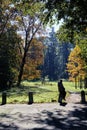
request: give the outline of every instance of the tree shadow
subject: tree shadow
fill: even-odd
[[[8,95],[8,96],[12,94],[15,95],[19,95],[20,96],[24,94],[24,95],[28,93],[29,92],[35,92],[33,93],[37,92],[41,92],[39,93],[46,92],[54,92],[51,90],[49,90],[45,88],[41,88],[40,86],[22,86],[22,85],[18,88],[17,86],[15,89],[9,90],[11,89],[6,90],[6,91]],[[0,94],[2,94],[3,90],[1,93],[0,91]]]
[[[0,129],[3,130],[16,130],[20,129],[16,126],[12,124],[10,125],[5,125],[4,123],[0,123]]]
[[[84,107],[86,108],[80,108],[77,106],[78,107],[74,107],[74,110],[68,111],[67,115],[65,111],[61,109],[62,110],[56,110],[53,112],[46,111],[45,114],[47,115],[47,119],[45,120],[47,124],[48,128],[50,127],[48,126],[52,126],[52,130],[55,130],[53,129],[58,130],[86,130],[87,128],[87,106]],[[34,128],[33,130],[39,130],[38,128]],[[46,128],[42,128],[42,130],[46,130]],[[39,123],[43,121],[41,119]]]
[[[73,105],[72,108],[69,109],[68,107],[71,107],[69,106],[68,105],[64,107],[62,106],[57,105],[53,110],[45,109],[39,112],[36,112],[32,114],[32,112],[24,114],[20,112],[17,112],[13,114],[0,114],[0,119],[4,119],[4,123],[2,120],[0,122],[0,129],[3,130],[87,130],[87,105],[84,105],[86,104],[80,106],[78,103],[77,105]],[[24,126],[26,123],[26,128],[24,128]],[[7,124],[6,121],[9,121]]]

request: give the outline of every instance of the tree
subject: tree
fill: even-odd
[[[26,61],[24,68],[23,76],[22,79],[33,80],[40,79],[41,77],[41,68],[40,67],[43,63],[43,59],[44,57],[43,52],[44,46],[38,39],[34,38],[32,41],[31,45],[30,46],[27,54]]]
[[[74,43],[74,47],[76,44],[80,47],[81,51],[81,55],[80,53],[81,57],[81,58],[84,62],[83,61],[84,65],[85,77],[85,84],[86,82],[85,86],[86,88],[87,84],[87,77],[86,79],[87,75],[87,37],[85,33],[85,35],[81,32],[77,33],[76,31],[73,31],[73,40],[71,40],[71,36],[70,36],[68,32],[70,31],[66,28],[65,24],[64,26],[63,24],[61,28],[60,26],[60,28],[57,32],[57,36],[58,38],[61,42],[66,41],[70,42],[71,41]]]
[[[70,80],[75,80],[76,82],[76,78],[84,79],[85,77],[84,63],[83,59],[81,57],[81,50],[79,46],[77,44],[75,47],[71,52],[68,59],[67,68],[68,73],[69,71]]]
[[[5,0],[7,1],[1,0],[0,1],[0,37],[2,37],[3,33],[6,32],[9,27],[11,27],[11,21],[14,17],[14,8],[15,7],[11,6],[12,2],[11,0]]]
[[[17,44],[20,40],[20,39],[15,32],[15,30],[13,26],[12,28],[8,28],[10,29],[6,31],[8,32],[3,33],[2,37],[0,37],[0,88],[4,90],[11,87],[13,84],[17,79],[16,76],[17,78],[18,74],[17,71],[18,73],[19,61],[19,55],[18,51],[19,51]]]
[[[18,84],[19,86],[22,78],[24,66],[25,64],[28,51],[29,48],[31,43],[32,43],[32,41],[38,31],[38,35],[39,34],[42,32],[38,30],[41,30],[42,20],[43,22],[44,17],[41,16],[44,16],[44,12],[43,14],[41,10],[43,6],[44,5],[35,1],[29,0],[25,1],[23,0],[19,1],[21,0],[9,0],[5,1],[1,0],[0,3],[0,33],[1,35],[0,36],[4,34],[13,24],[16,28],[15,32],[19,33],[22,32],[22,37],[21,35],[22,39],[23,37],[24,43],[23,42],[19,44],[19,41],[17,46],[19,47],[19,48],[21,60],[20,61],[20,67],[18,67],[19,76],[18,77]]]
[[[4,89],[3,90],[8,88],[12,86],[14,81],[18,80],[15,77],[17,76],[17,72],[19,61],[19,53],[18,44],[21,40],[22,39],[18,37],[16,32],[17,30],[16,26],[11,23],[12,19],[13,21],[14,15],[14,8],[15,7],[11,6],[12,2],[11,0],[6,0],[8,1],[1,0],[0,3],[0,89]]]
[[[82,38],[80,41],[80,43],[81,53],[82,51],[81,56],[84,61],[84,69],[86,74],[85,75],[85,88],[87,88],[87,38],[85,37],[86,38]]]
[[[40,3],[31,1],[25,1],[27,2],[22,1],[18,3],[16,12],[17,16],[16,17],[16,21],[19,23],[17,23],[19,28],[20,29],[18,30],[23,32],[24,42],[23,46],[22,47],[22,57],[20,67],[18,79],[18,81],[17,85],[19,86],[22,78],[24,66],[26,62],[26,59],[30,45],[32,44],[32,40],[35,38],[37,33],[39,34],[42,32],[40,31],[41,29],[42,22],[44,18],[41,16],[45,15],[41,12],[42,6]]]
[[[87,32],[86,28],[87,30],[87,13],[86,15],[87,9],[87,1],[85,0],[75,0],[77,1],[73,0],[49,0],[45,1],[46,3],[46,9],[48,9],[46,13],[47,13],[47,16],[46,21],[53,22],[54,22],[54,20],[58,21],[62,19],[63,19],[66,24],[66,27],[71,30],[71,34],[72,34],[74,29],[76,32],[80,32],[80,31],[85,33]]]
[[[63,43],[59,43],[59,49],[57,54],[57,58],[58,62],[57,61],[58,71],[58,79],[62,78],[67,79],[68,79],[68,74],[66,70],[67,66],[66,65],[68,61],[68,57],[70,53],[71,49],[71,44],[64,42]]]
[[[56,35],[54,31],[54,29],[53,27],[51,32],[50,32],[48,37],[46,37],[44,45],[45,43],[46,47],[44,57],[43,73],[43,78],[46,76],[48,76],[49,80],[57,80],[61,78],[68,78],[68,76],[66,70],[66,65],[69,53],[70,53],[70,44],[66,43],[64,43],[60,44],[56,38]]]
[[[65,26],[63,31],[67,32],[66,36],[64,35],[62,35],[68,38],[68,39],[71,43],[75,43],[75,41],[73,39],[76,35],[80,36],[79,38],[81,37],[82,39],[79,40],[85,39],[86,42],[87,40],[87,13],[86,15],[87,9],[87,1],[85,0],[75,0],[77,1],[73,0],[47,0],[46,2],[45,0],[46,8],[44,9],[48,9],[46,11],[47,16],[46,18],[46,22],[50,22],[51,24],[55,22],[55,21],[59,22],[62,18],[63,20],[63,25]],[[85,47],[86,48],[87,41],[86,43],[83,48],[82,46],[84,45],[81,45],[82,52],[81,56],[85,58],[84,60],[86,61],[85,64],[85,68],[87,68],[86,54],[84,53],[87,52],[83,49]],[[86,70],[86,76],[87,74],[87,69]],[[86,84],[87,82],[87,77],[86,79]],[[78,39],[76,36],[77,39],[78,41]],[[84,52],[82,51],[84,50]]]

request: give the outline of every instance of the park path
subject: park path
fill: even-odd
[[[65,100],[69,103],[80,103],[81,101],[81,94],[72,92],[68,98]]]
[[[0,130],[87,130],[87,105],[85,104],[81,104],[80,101],[80,95],[78,94],[72,93],[66,100],[67,104],[63,105],[60,105],[60,104],[56,102],[55,103],[51,103],[33,104],[30,105],[26,104],[8,104],[0,106]]]

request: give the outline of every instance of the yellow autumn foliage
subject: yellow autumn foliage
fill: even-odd
[[[69,56],[67,66],[67,70],[69,74],[69,79],[73,79],[72,80],[76,78],[77,77],[79,77],[84,78],[85,76],[84,66],[84,62],[82,58],[81,57],[81,50],[79,46],[77,44],[75,47],[71,52]]]

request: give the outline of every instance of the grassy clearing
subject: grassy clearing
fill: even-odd
[[[63,83],[65,87],[66,91],[76,92],[80,92],[81,90],[78,86],[77,90],[75,87],[75,83],[73,82],[65,82],[67,81],[63,82]]]
[[[58,98],[58,93],[57,82],[46,82],[45,85],[42,85],[41,82],[29,82],[26,81],[22,82],[22,84],[20,88],[15,87],[10,90],[6,91],[7,93],[7,103],[28,103],[28,94],[31,90],[33,93],[33,98],[35,103],[39,103],[50,102],[57,102]],[[74,84],[73,82],[64,82],[64,85],[67,92],[67,96],[69,95],[68,91],[79,92],[82,90],[79,88],[75,89]],[[0,95],[0,103],[2,102],[1,99],[2,101],[1,96],[1,92]],[[86,89],[85,91],[87,91]]]

